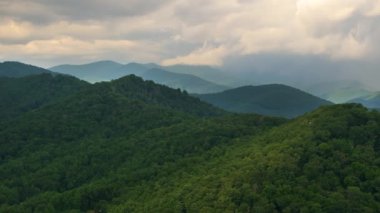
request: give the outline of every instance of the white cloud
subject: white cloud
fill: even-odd
[[[29,53],[32,58],[51,56],[56,61],[70,54],[83,55],[83,59],[90,56],[95,59],[114,58],[124,60],[137,60],[160,62],[164,64],[180,63],[221,65],[226,57],[256,53],[272,53],[323,54],[335,59],[343,58],[366,58],[380,55],[379,47],[380,31],[377,27],[380,23],[380,0],[227,0],[223,1],[215,0],[203,1],[199,0],[157,1],[144,2],[133,0],[123,1],[119,0],[103,1],[71,1],[23,0],[15,1],[5,0],[0,3],[0,55],[6,60],[10,49],[15,58],[18,54],[26,58]]]
[[[162,62],[162,65],[187,64],[206,65],[222,65],[222,59],[227,55],[228,51],[225,47],[222,46],[218,47],[209,47],[205,46],[190,53],[190,54],[183,56],[179,56],[171,59],[167,59]]]
[[[1,22],[0,33],[0,37],[1,41],[14,41],[22,39],[24,39],[30,36],[31,32],[31,29],[33,26],[27,23],[18,23],[12,20],[9,20],[2,23]]]
[[[126,40],[80,40],[69,37],[59,37],[54,39],[42,40],[34,40],[24,44],[0,44],[0,60],[19,60],[31,63],[34,61],[45,67],[52,66],[67,60],[71,63],[80,63],[99,60],[100,59],[113,59],[125,63],[131,61],[140,61],[147,62],[160,60],[157,57],[157,51],[161,48],[153,44],[149,45],[149,44]]]

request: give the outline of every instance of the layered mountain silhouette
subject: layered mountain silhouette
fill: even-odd
[[[147,81],[132,75],[108,82],[86,84],[70,76],[33,75],[33,82],[40,82],[41,87],[27,87],[35,93],[29,93],[30,98],[42,96],[55,97],[44,93],[44,88],[59,96],[0,123],[0,212],[226,212],[350,212],[353,208],[357,212],[378,212],[380,208],[378,196],[380,137],[380,113],[372,112],[357,104],[326,106],[290,121],[282,118],[276,118],[253,114],[237,114],[227,113],[181,91]],[[293,97],[314,100],[301,91],[281,85],[266,85],[254,94],[261,94],[266,90],[276,94],[278,89],[283,91],[276,101],[260,97],[275,106],[294,106]],[[26,88],[29,82],[23,78],[7,79],[7,87]],[[27,89],[11,89],[13,96],[23,96]],[[251,86],[236,89],[245,91],[251,97]]]
[[[38,67],[18,62],[13,62],[10,61],[6,62],[0,63],[0,77],[21,77],[38,74],[45,73],[51,73],[51,71]]]
[[[220,93],[195,95],[204,101],[212,104],[228,111],[243,113],[255,113],[274,116],[295,117],[315,109],[322,105],[331,105],[332,103],[292,87],[279,84],[270,84],[272,85],[252,86],[245,86],[225,91]]]
[[[50,70],[61,73],[72,75],[84,80],[91,82],[107,81],[119,78],[123,76],[133,74],[141,77],[146,80],[151,80],[157,83],[166,85],[170,87],[185,90],[190,93],[205,93],[222,91],[229,88],[228,87],[216,84],[193,75],[177,73],[168,71],[157,65],[153,64],[147,64],[131,63],[124,65],[110,61],[102,61],[83,65],[62,65],[50,68]]]

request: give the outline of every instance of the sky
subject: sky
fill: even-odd
[[[345,63],[349,61],[376,63],[380,60],[380,0],[175,0],[59,0],[0,0],[0,61],[11,60],[21,61],[45,67],[61,64],[78,64],[101,60],[112,60],[124,63],[135,61],[140,62],[153,62],[164,65],[179,64],[197,64],[217,66],[238,66],[244,58],[274,55],[307,57],[322,57],[331,63]],[[379,74],[372,67],[368,73]]]

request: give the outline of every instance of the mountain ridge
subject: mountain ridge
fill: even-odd
[[[269,85],[253,86],[245,86],[225,91],[220,93],[196,95],[194,95],[202,100],[229,111],[243,113],[255,113],[276,116],[295,117],[317,108],[321,105],[329,105],[333,103],[322,99],[295,88],[281,84],[267,84]]]
[[[73,75],[81,79],[94,82],[114,80],[123,76],[133,74],[142,77],[147,80],[152,80],[158,83],[166,85],[175,88],[186,90],[190,93],[200,93],[221,91],[229,88],[228,87],[216,84],[193,75],[177,73],[168,71],[161,67],[151,64],[146,65],[133,62],[123,65],[118,63],[112,62],[110,67],[108,62],[102,62],[102,66],[93,67],[93,65],[100,62],[92,62],[94,63],[79,65],[71,65],[57,66],[50,68],[52,71]]]
[[[28,64],[20,63],[22,62],[10,61],[6,61],[1,63],[0,64],[0,77],[23,77],[31,75],[46,73],[50,73],[52,74],[54,73],[46,69]]]

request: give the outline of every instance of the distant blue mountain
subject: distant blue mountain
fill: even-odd
[[[368,108],[376,109],[380,109],[380,92],[375,92],[369,95],[368,95],[353,99],[347,102],[350,103],[359,103]]]
[[[366,86],[360,82],[356,81],[347,81],[342,80],[338,81],[328,81],[311,85],[306,91],[317,96],[336,103],[345,103],[351,100],[362,97],[369,96],[372,94],[371,89]]]
[[[119,78],[123,74],[117,71],[124,65],[111,61],[99,61],[97,62],[80,65],[71,65],[67,64],[65,65],[61,65],[49,68],[49,70],[60,73],[68,74],[90,82],[108,81],[110,80]]]
[[[116,79],[124,76],[133,74],[141,77],[146,80],[151,80],[157,83],[165,85],[173,88],[177,88],[188,91],[190,93],[208,93],[219,92],[230,88],[229,87],[217,84],[203,79],[194,75],[171,72],[164,69],[160,66],[152,63],[148,64],[131,63],[124,65],[111,61],[101,61],[82,65],[61,65],[50,68],[50,70],[61,73],[72,75],[84,80],[91,82],[107,81]]]

